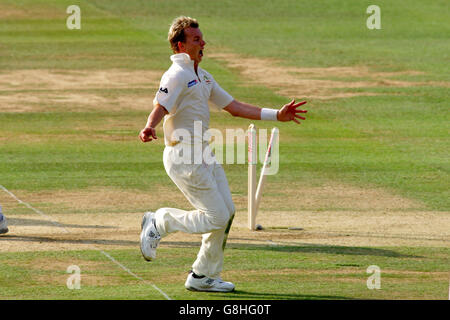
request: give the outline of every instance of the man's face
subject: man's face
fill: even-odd
[[[190,27],[185,29],[184,28],[185,38],[185,42],[180,42],[179,45],[180,52],[187,53],[194,62],[198,65],[201,61],[205,44],[206,44],[202,37],[202,33],[199,28],[194,28]]]

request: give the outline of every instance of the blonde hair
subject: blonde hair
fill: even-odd
[[[168,40],[172,49],[174,53],[178,53],[178,42],[185,42],[185,38],[184,29],[191,27],[194,28],[198,28],[199,25],[197,20],[190,17],[182,16],[178,16],[180,17],[175,18],[172,23],[169,30],[168,36]]]

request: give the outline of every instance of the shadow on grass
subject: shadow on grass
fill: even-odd
[[[320,295],[313,295],[291,294],[270,293],[252,292],[240,290],[237,290],[232,293],[224,294],[218,294],[219,296],[229,298],[247,299],[254,300],[349,300],[353,298],[340,296]]]
[[[132,246],[138,248],[140,243],[137,241],[118,240],[94,239],[77,239],[63,238],[65,239],[39,236],[20,236],[7,234],[0,237],[0,241],[17,241],[27,242],[50,243],[73,244],[83,244],[90,245],[88,244],[103,245],[107,245]]]
[[[419,256],[411,255],[407,255],[391,250],[367,247],[336,246],[317,245],[291,246],[276,246],[274,245],[268,246],[254,245],[243,249],[252,250],[261,250],[260,246],[265,250],[283,252],[311,253],[339,254],[342,255],[353,255],[376,256],[394,257],[403,258],[419,258]],[[234,247],[234,245],[230,245],[230,249]]]
[[[8,225],[13,226],[47,226],[54,227],[55,225],[53,222],[44,220],[29,219],[17,218],[8,218]],[[117,227],[110,226],[94,225],[88,225],[68,224],[58,223],[58,226],[62,227],[71,228],[84,228],[91,229],[89,228],[98,229],[116,229]]]
[[[420,256],[412,255],[407,255],[391,250],[377,248],[363,247],[332,246],[320,245],[280,245],[238,244],[234,243],[226,245],[228,249],[245,250],[259,250],[279,252],[298,253],[314,253],[323,254],[346,255],[375,256],[379,256],[399,258],[421,258]],[[100,239],[76,239],[40,236],[21,236],[10,234],[0,235],[0,241],[13,241],[59,243],[82,244],[111,245],[130,246],[139,247],[139,241]],[[188,242],[162,241],[163,246],[183,248],[200,248],[201,242]]]
[[[319,253],[330,254],[351,255],[374,256],[380,256],[402,258],[420,258],[420,256],[412,255],[407,255],[391,250],[375,248],[365,247],[332,246],[322,245],[277,245],[243,244],[238,244],[235,243],[226,245],[228,249],[249,250],[260,250],[281,252],[304,253]],[[172,242],[168,241],[164,244],[180,247],[199,247],[201,243],[191,242]]]

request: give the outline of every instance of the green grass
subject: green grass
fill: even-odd
[[[70,31],[65,28],[65,12],[60,12],[70,1],[49,1],[33,2],[36,7],[52,7],[56,15],[49,19],[45,16],[3,21],[0,35],[2,42],[10,44],[4,54],[5,69],[39,68],[98,69],[116,68],[139,69],[165,69],[168,65],[169,50],[165,38],[167,24],[178,14],[194,15],[201,21],[205,36],[213,46],[225,46],[239,53],[280,58],[288,66],[329,66],[368,65],[380,70],[423,70],[429,80],[448,80],[447,51],[441,48],[449,43],[446,36],[449,26],[441,13],[443,2],[437,1],[419,10],[421,2],[413,1],[406,4],[379,3],[383,13],[383,30],[372,31],[365,28],[365,9],[359,1],[347,1],[344,5],[321,2],[238,2],[228,6],[226,2],[176,2],[126,2],[97,0],[88,3],[82,1],[82,30]],[[394,192],[423,201],[430,209],[447,211],[449,207],[447,137],[449,114],[446,105],[448,90],[434,87],[378,89],[387,94],[374,97],[357,97],[326,102],[310,100],[308,119],[301,128],[288,124],[279,124],[282,136],[291,136],[303,143],[282,143],[282,167],[278,179],[302,179],[304,174],[309,182],[314,175],[321,179],[340,179],[363,185],[368,184],[384,187]],[[62,170],[72,162],[65,154],[74,156],[77,162],[98,162],[114,168],[116,149],[105,153],[89,135],[106,132],[116,123],[126,120],[130,125],[118,133],[129,139],[119,147],[120,161],[132,176],[142,174],[142,166],[132,166],[144,158],[143,149],[131,141],[142,125],[147,114],[132,112],[90,112],[86,113],[48,112],[40,113],[0,114],[2,135],[8,136],[8,142],[22,150],[24,162],[36,157]],[[288,100],[262,89],[243,87],[239,78],[217,62],[205,59],[204,65],[236,98],[263,106],[281,105]],[[63,133],[69,135],[86,134],[82,150],[78,144],[60,148],[59,143],[43,141],[44,147],[36,144],[30,149],[27,142],[22,142],[21,134],[56,137]],[[14,179],[16,168],[7,165],[11,160],[11,146],[2,142],[0,161],[13,170],[12,180],[6,167],[1,172],[4,184],[14,189],[47,188],[42,178],[26,185]],[[98,166],[81,166],[87,177],[74,186],[83,187],[98,183]],[[224,115],[215,115],[211,123],[230,123],[245,128],[249,121],[232,119]],[[105,179],[104,184],[132,188],[137,185]],[[55,188],[63,186],[69,188],[74,185],[63,180],[52,182]],[[154,152],[147,161],[159,163],[161,153]],[[30,5],[29,0],[13,3],[20,7]],[[402,92],[402,96],[391,96],[391,91]],[[261,18],[269,14],[271,18],[261,23]],[[427,45],[427,41],[435,41],[440,45]],[[143,174],[153,176],[155,169]],[[357,138],[350,143],[345,138]],[[103,123],[101,130],[94,128]],[[411,30],[417,31],[412,38]],[[103,125],[112,121],[111,126]]]
[[[420,209],[441,211],[446,216],[450,207],[448,141],[449,22],[446,2],[410,0],[405,2],[378,1],[382,14],[382,30],[367,30],[366,25],[368,1],[230,1],[116,1],[106,0],[78,1],[82,14],[82,30],[67,30],[65,9],[74,2],[66,0],[3,0],[1,5],[29,11],[17,18],[1,18],[0,23],[0,73],[25,69],[92,70],[115,69],[164,71],[169,65],[170,50],[166,40],[168,26],[175,16],[182,14],[198,18],[209,48],[225,48],[239,54],[265,58],[275,58],[287,67],[369,66],[373,71],[422,71],[423,75],[399,76],[403,81],[447,81],[447,87],[434,86],[362,88],[380,95],[328,100],[311,99],[307,104],[308,118],[301,126],[280,123],[280,172],[270,178],[272,182],[312,186],[331,181],[346,183],[364,188],[380,188],[423,204]],[[193,294],[184,290],[180,273],[188,270],[197,248],[161,249],[161,259],[150,266],[142,262],[137,251],[111,251],[132,270],[158,285],[174,299],[325,299],[446,298],[449,283],[426,273],[448,271],[448,250],[441,248],[420,248],[406,247],[384,248],[295,247],[237,246],[227,251],[225,267],[231,279],[238,284],[239,291],[232,295]],[[13,191],[82,190],[91,187],[106,187],[145,191],[155,186],[167,186],[177,191],[163,169],[161,140],[151,146],[143,146],[136,138],[149,112],[133,111],[67,111],[59,105],[48,103],[46,112],[4,112],[0,104],[0,184]],[[75,252],[8,253],[0,255],[0,281],[0,298],[91,299],[161,299],[157,292],[123,273],[96,251]],[[99,276],[113,279],[116,284],[87,285],[79,292],[66,290],[64,283],[54,286],[35,279],[29,262],[36,257],[52,259],[61,257],[69,262],[74,255],[80,259],[99,261],[108,272],[98,271]],[[258,85],[246,86],[238,74],[219,61],[208,59],[207,51],[202,67],[210,71],[223,87],[239,100],[270,107],[283,105],[290,99]],[[365,269],[370,263],[399,273],[383,275],[383,290],[370,292],[365,286]],[[226,165],[226,172],[234,195],[246,195],[246,186],[241,181],[246,169],[244,165]],[[124,95],[138,96],[149,93],[142,89],[131,87],[124,89],[71,90],[72,93],[91,93],[106,97]],[[210,126],[246,128],[250,122],[221,113],[213,113]],[[154,269],[174,279],[170,283],[152,278]],[[340,274],[340,264],[356,265],[354,274]],[[302,205],[283,202],[279,210],[302,210]],[[293,278],[289,273],[277,274],[278,269],[303,270]],[[420,279],[414,278],[405,271],[420,271]],[[274,123],[258,123],[258,128],[271,128]],[[43,278],[51,277],[52,271],[40,270]],[[8,266],[7,261],[23,262],[23,266]],[[49,92],[34,88],[20,93]],[[131,203],[129,213],[142,210]],[[189,252],[189,257],[179,258],[179,252]],[[325,271],[309,277],[308,271]],[[156,205],[168,205],[167,200],[161,199]],[[11,94],[10,90],[2,90],[0,96]],[[11,214],[25,212],[25,208],[19,208]],[[58,270],[62,279],[66,270]]]
[[[447,278],[449,250],[444,248],[418,248],[392,247],[382,248],[329,246],[299,246],[231,245],[227,250],[224,275],[237,284],[236,292],[227,294],[201,293],[193,293],[185,290],[183,284],[191,263],[197,252],[197,247],[165,248],[163,244],[158,253],[160,258],[150,263],[143,261],[138,250],[110,250],[108,254],[131,270],[140,277],[144,278],[146,282],[136,279],[109,260],[98,251],[43,252],[23,253],[8,253],[0,255],[0,272],[9,276],[0,278],[1,299],[51,299],[166,299],[151,286],[155,285],[173,299],[198,299],[202,300],[217,299],[259,299],[280,300],[320,299],[445,299],[448,293]],[[366,270],[369,265],[378,265],[381,269],[381,290],[368,290],[366,283],[369,275]],[[69,290],[66,285],[67,280],[72,274],[65,272],[70,265],[77,265],[81,271],[81,290]],[[51,259],[57,262],[57,266],[42,270],[37,262]]]

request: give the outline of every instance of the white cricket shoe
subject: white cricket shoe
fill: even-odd
[[[233,283],[224,281],[220,278],[216,279],[209,278],[205,276],[199,278],[195,278],[193,272],[190,272],[185,283],[186,290],[194,291],[217,292],[230,292],[234,291],[235,287]]]
[[[7,226],[7,222],[5,217],[0,212],[0,234],[4,234],[8,232],[9,230]]]
[[[145,260],[150,261],[156,258],[156,248],[158,247],[161,237],[156,227],[156,221],[154,217],[154,212],[146,212],[143,217],[141,225],[140,246],[141,252]]]

